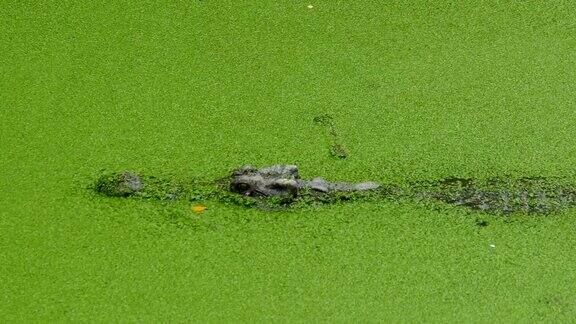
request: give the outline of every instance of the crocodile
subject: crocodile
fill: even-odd
[[[99,193],[107,196],[153,198],[165,200],[186,199],[192,201],[215,199],[251,207],[261,207],[268,210],[275,209],[286,209],[304,204],[324,203],[334,203],[352,200],[390,200],[435,201],[466,208],[478,212],[503,214],[517,212],[542,214],[556,212],[569,208],[576,207],[576,187],[568,178],[554,177],[506,177],[485,179],[465,178],[451,178],[429,181],[421,181],[398,185],[373,182],[331,182],[319,177],[308,180],[300,178],[297,165],[279,165],[257,168],[247,165],[232,171],[230,175],[214,181],[205,181],[162,179],[128,171],[106,174],[100,177],[92,187]],[[272,205],[280,208],[271,208]]]

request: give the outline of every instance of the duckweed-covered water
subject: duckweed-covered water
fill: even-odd
[[[460,206],[379,201],[321,205],[290,212],[274,212],[203,200],[204,212],[193,212],[191,202],[101,197],[87,187],[103,172],[131,170],[163,179],[185,178],[214,180],[243,165],[298,164],[303,178],[321,177],[334,181],[394,183],[402,185],[448,178],[571,177],[576,160],[575,97],[576,90],[575,11],[573,2],[396,2],[319,1],[249,2],[207,0],[163,3],[146,1],[85,2],[59,1],[36,2],[8,1],[0,3],[0,270],[2,280],[0,318],[5,322],[309,321],[508,322],[568,322],[576,314],[575,212],[569,208],[558,213],[494,215],[468,212]],[[332,117],[345,158],[336,158],[329,152],[334,139],[312,119],[325,113]]]

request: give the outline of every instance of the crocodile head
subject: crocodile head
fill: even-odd
[[[255,197],[284,196],[297,196],[299,185],[297,180],[299,179],[298,170],[297,166],[293,165],[276,165],[260,169],[256,169],[249,164],[233,172],[230,185],[230,190],[243,195]]]

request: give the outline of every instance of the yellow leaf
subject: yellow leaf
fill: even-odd
[[[196,213],[200,213],[204,212],[207,208],[206,206],[199,204],[195,205],[194,204],[191,208],[192,211]]]

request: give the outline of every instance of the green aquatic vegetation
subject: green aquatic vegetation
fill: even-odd
[[[433,193],[439,180],[452,176],[478,179],[475,188],[488,186],[481,181],[514,170],[516,180],[525,175],[567,175],[576,166],[574,1],[245,1],[219,0],[155,2],[130,1],[3,1],[0,5],[0,108],[0,254],[2,285],[0,320],[7,323],[64,322],[364,322],[467,323],[471,322],[522,323],[527,322],[570,323],[576,316],[576,237],[574,233],[576,209],[564,208],[556,214],[516,212],[505,216],[410,193],[411,183],[429,179]],[[258,199],[218,190],[213,181],[233,167],[247,163],[262,165],[290,162],[305,166],[304,177],[324,176],[329,180],[376,181],[401,188],[391,195],[351,201],[309,196],[289,204],[274,198],[270,205],[281,212],[264,211]],[[200,182],[184,194],[161,187],[147,197],[127,196],[124,189],[111,198],[84,189],[97,180],[100,167],[115,171],[137,170],[140,175],[152,175],[166,186]],[[330,153],[331,137],[326,126],[311,122],[315,116],[329,112],[348,155],[344,160]],[[474,203],[492,195],[467,194],[455,188],[445,200]],[[193,213],[189,207],[200,203],[209,207],[204,213]]]

